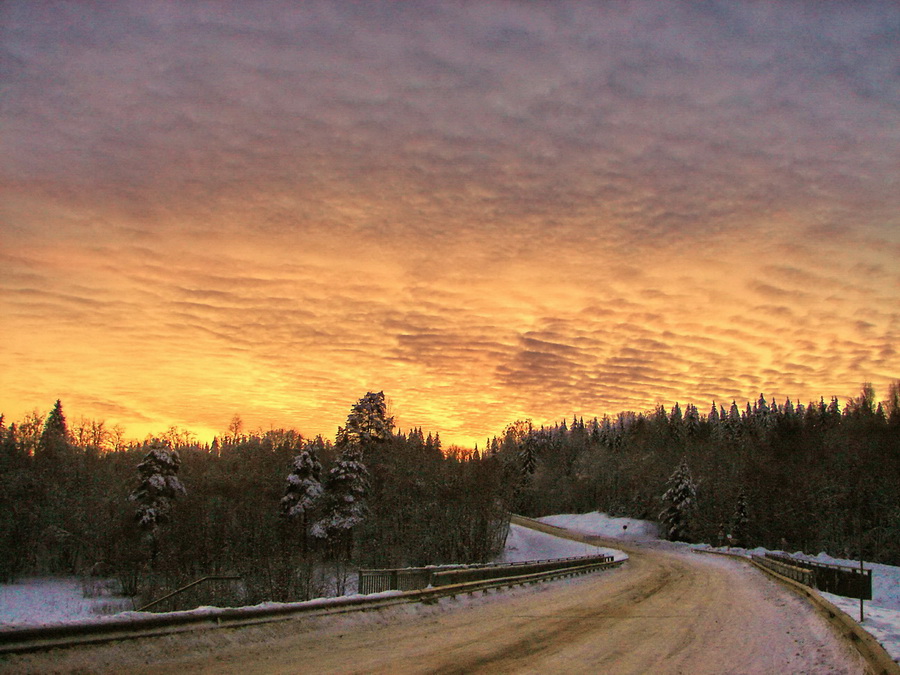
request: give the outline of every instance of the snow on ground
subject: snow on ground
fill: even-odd
[[[873,598],[864,602],[864,620],[860,625],[881,643],[895,661],[900,662],[900,567],[874,563],[864,562],[864,568],[872,570],[872,582]],[[819,592],[823,597],[843,611],[859,624],[859,600],[823,592]],[[835,558],[823,552],[814,556],[800,552],[794,552],[789,555],[816,562],[849,566],[858,568],[860,561]],[[712,547],[704,543],[692,547],[747,556],[751,554],[762,555],[768,552],[785,553],[784,551],[769,551],[761,547],[750,550],[742,548]]]
[[[86,581],[76,578],[26,578],[14,583],[0,585],[0,628],[63,623],[91,620],[132,609],[130,599],[113,595],[114,584],[104,580],[91,579]]]
[[[878,605],[877,600],[873,598],[873,601],[865,601],[864,620],[861,624],[863,628],[875,638],[887,651],[896,662],[900,663],[900,610]],[[820,593],[826,599],[858,622],[859,614],[859,600],[843,597],[828,593]]]
[[[864,602],[864,619],[861,625],[883,645],[895,661],[900,662],[900,567],[864,562],[864,567],[872,569],[873,600]],[[855,620],[859,620],[859,600],[822,592],[824,597]],[[825,553],[819,553],[817,557],[797,553],[793,555],[818,562],[859,567],[859,561],[834,558]]]
[[[623,552],[607,548],[592,546],[584,543],[558,537],[517,525],[511,524],[504,552],[495,560],[499,562],[522,562],[532,560],[541,560],[572,557],[600,555],[613,555],[616,560],[623,560],[628,558]]]
[[[620,517],[613,517],[601,512],[592,512],[583,514],[562,514],[543,517],[536,519],[541,522],[575,531],[586,535],[635,541],[646,541],[658,539],[658,526],[654,523],[649,521]]]

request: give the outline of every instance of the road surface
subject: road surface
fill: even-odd
[[[6,665],[27,671],[146,673],[241,673],[394,673],[655,673],[866,673],[864,662],[806,602],[750,566],[727,558],[645,545],[638,547],[617,545],[631,555],[628,564],[617,570],[470,598],[445,599],[433,606],[409,605],[375,612],[313,619],[308,618],[243,629],[226,629],[24,657]],[[599,546],[614,542],[596,540]]]

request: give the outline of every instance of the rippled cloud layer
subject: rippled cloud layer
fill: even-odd
[[[135,436],[176,424],[210,435],[224,430],[235,412],[251,427],[288,426],[331,436],[354,400],[370,389],[387,391],[400,424],[438,429],[447,440],[470,444],[525,416],[538,422],[681,402],[769,396],[800,398],[853,394],[867,380],[883,393],[900,368],[900,73],[900,10],[894,2],[774,3],[531,3],[155,2],[114,3],[8,2],[0,6],[0,307],[3,316],[0,409],[12,418],[61,397],[71,412],[122,422]]]

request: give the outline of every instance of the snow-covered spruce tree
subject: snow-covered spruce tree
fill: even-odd
[[[151,559],[155,559],[158,552],[158,533],[160,526],[168,522],[170,518],[173,501],[179,496],[186,494],[185,488],[177,476],[180,465],[180,458],[177,452],[171,448],[168,442],[153,438],[147,446],[148,452],[137,467],[139,478],[139,485],[129,496],[129,500],[137,504],[135,519],[146,540],[151,546]]]
[[[366,498],[369,488],[368,471],[362,460],[362,450],[358,444],[347,444],[335,464],[330,470],[324,482],[324,493],[322,501],[322,517],[311,527],[311,535],[326,542],[326,547],[332,555],[349,558],[352,550],[352,533],[354,528],[364,520],[368,512]]]
[[[676,470],[667,481],[667,489],[662,498],[666,508],[658,515],[667,538],[674,541],[685,540],[690,530],[692,514],[696,507],[696,486],[686,460],[683,459]]]
[[[301,551],[305,556],[307,548],[308,525],[312,511],[319,501],[323,493],[323,488],[320,480],[322,467],[312,446],[307,445],[293,459],[292,469],[287,478],[287,484],[284,495],[281,500],[281,514],[287,521],[297,521],[300,532]]]

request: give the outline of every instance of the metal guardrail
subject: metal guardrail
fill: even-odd
[[[529,584],[560,577],[576,576],[619,566],[623,561],[597,562],[541,572],[526,573],[526,563],[502,567],[509,573],[506,577],[460,583],[403,592],[385,596],[348,596],[284,605],[212,609],[199,613],[188,612],[103,621],[87,624],[69,624],[57,626],[0,630],[0,655],[27,652],[128,639],[166,635],[186,631],[210,629],[220,627],[236,627],[319,615],[371,610],[402,604],[434,601],[440,598],[473,593],[490,589]]]
[[[778,562],[807,570],[812,574],[812,582],[806,584],[819,590],[841,596],[868,600],[872,600],[872,573],[871,569],[860,570],[859,568],[842,565],[816,562],[781,554],[767,553],[765,558]]]
[[[511,572],[516,575],[541,573],[595,564],[605,564],[610,563],[615,559],[611,555],[600,555],[537,561],[532,561],[525,563],[514,563],[506,565],[488,566],[479,568],[439,571],[432,576],[432,585],[439,586],[491,579],[509,577]]]
[[[374,570],[360,570],[358,574],[358,593],[368,594],[393,590],[414,590],[446,585],[491,579],[563,569],[591,564],[612,562],[614,557],[607,555],[562,558],[512,563],[488,563],[482,564]]]
[[[814,586],[814,573],[810,570],[767,557],[768,556],[751,555],[751,559],[756,563],[795,581],[810,587]]]

